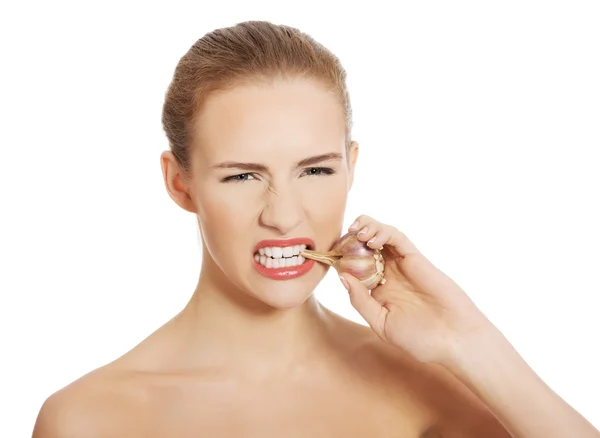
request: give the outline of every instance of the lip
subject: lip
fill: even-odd
[[[271,246],[285,247],[290,246],[304,244],[311,248],[315,247],[314,240],[307,238],[294,238],[284,240],[272,239],[260,241],[255,247],[252,256],[252,263],[259,274],[268,278],[276,280],[286,280],[299,277],[307,273],[314,266],[315,262],[314,260],[306,260],[302,265],[290,267],[274,268],[266,268],[254,260],[254,254],[261,248]]]

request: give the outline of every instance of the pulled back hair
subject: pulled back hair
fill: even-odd
[[[222,91],[253,81],[268,82],[277,78],[301,77],[318,81],[337,96],[344,112],[346,123],[346,145],[349,146],[352,123],[352,112],[346,82],[346,73],[338,58],[326,48],[311,37],[295,28],[263,21],[246,21],[233,26],[215,30],[201,37],[179,61],[165,96],[162,115],[162,122],[171,150],[184,174],[191,173],[190,152],[194,124],[204,102],[211,93]]]

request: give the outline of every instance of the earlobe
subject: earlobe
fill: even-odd
[[[192,213],[196,213],[196,209],[194,205],[184,178],[177,162],[171,151],[165,151],[161,154],[160,161],[163,176],[163,180],[167,191],[172,200],[179,206],[185,210]]]

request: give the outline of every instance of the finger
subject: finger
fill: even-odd
[[[395,228],[390,226],[390,235],[388,239],[384,244],[391,246],[403,257],[412,254],[421,254],[416,247],[409,239],[406,235]]]
[[[371,223],[370,225],[362,227],[357,233],[357,237],[361,242],[366,242],[375,237],[375,236],[381,229],[381,224]]]
[[[360,215],[352,226],[354,230],[359,230],[357,235],[358,239],[364,242],[369,242],[368,245],[372,248],[380,248],[386,245],[393,247],[399,255],[404,256],[411,254],[420,254],[415,245],[409,240],[407,236],[396,228],[379,222],[367,215]]]
[[[369,223],[373,221],[373,218],[370,217],[366,215],[361,215],[356,218],[356,219],[353,223],[353,224],[349,226],[348,230],[351,231],[355,231],[359,230]]]
[[[357,234],[357,236],[360,241],[367,242],[370,247],[376,249],[382,249],[383,244],[387,241],[390,235],[390,226],[382,223],[368,216],[364,215],[360,217],[360,228]]]
[[[377,334],[382,335],[383,333],[383,324],[388,310],[372,297],[367,288],[356,278],[349,274],[346,273],[340,276],[342,283],[347,282],[350,299],[352,305]]]
[[[372,237],[367,241],[367,245],[371,248],[376,249],[382,249],[383,245],[389,242],[392,232],[391,227],[385,225],[381,230],[377,230],[373,237]]]
[[[358,239],[364,242],[366,242],[374,238],[377,233],[381,231],[387,226],[368,216],[364,215],[360,217],[360,228],[357,234]]]

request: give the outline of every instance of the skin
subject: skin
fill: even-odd
[[[184,176],[170,152],[162,153],[161,162],[166,189],[176,204],[197,216],[204,244],[199,282],[186,308],[124,356],[84,376],[49,397],[40,410],[33,434],[34,438],[98,437],[295,436],[328,437],[510,437],[498,418],[517,435],[528,428],[512,411],[498,407],[517,400],[498,393],[492,381],[472,371],[482,359],[475,354],[489,323],[451,281],[435,270],[400,232],[363,215],[357,225],[370,227],[361,239],[375,238],[374,247],[385,246],[387,283],[369,294],[351,276],[346,279],[350,288],[349,299],[370,325],[365,327],[345,319],[322,306],[312,293],[329,268],[319,263],[305,276],[280,282],[260,276],[252,267],[253,247],[260,239],[310,237],[319,251],[327,251],[341,234],[345,208],[358,156],[358,144],[346,148],[343,112],[335,96],[318,83],[305,79],[290,79],[242,85],[208,98],[195,127],[191,176]],[[262,164],[262,169],[218,167],[230,161]],[[297,167],[299,160],[331,153],[334,158]],[[487,362],[487,372],[498,375],[497,362]],[[441,297],[450,289],[447,302]],[[511,364],[510,355],[500,356]]]
[[[373,248],[382,247],[386,265],[386,283],[370,292],[357,280],[346,273],[339,276],[350,295],[351,302],[382,341],[399,348],[421,363],[435,363],[447,370],[483,402],[513,437],[532,438],[558,438],[575,435],[580,438],[599,438],[600,432],[560,397],[540,379],[497,328],[482,313],[456,283],[432,264],[405,235],[392,226],[382,224],[367,216],[361,216],[349,229],[358,231],[361,240]]]

